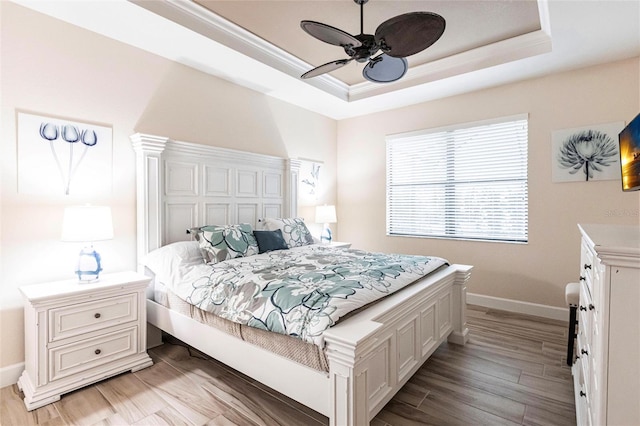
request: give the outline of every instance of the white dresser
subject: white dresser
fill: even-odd
[[[578,225],[582,236],[580,274],[580,301],[578,311],[579,330],[576,351],[577,359],[572,369],[574,384],[578,425],[602,426],[607,425],[640,425],[640,226]]]
[[[153,364],[146,352],[146,305],[145,290],[151,278],[134,272],[101,275],[100,281],[93,283],[80,283],[76,280],[52,282],[20,287],[25,299],[25,369],[18,382],[18,387],[23,391],[26,408],[31,410],[59,400],[61,395],[89,384],[126,371],[135,371]]]

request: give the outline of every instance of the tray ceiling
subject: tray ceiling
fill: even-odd
[[[378,25],[393,16],[414,11],[436,12],[446,19],[446,32],[433,46],[418,54],[408,57],[409,72],[395,83],[380,84],[367,81],[361,75],[363,65],[353,62],[334,72],[303,81],[298,76],[317,65],[347,57],[342,49],[322,42],[306,34],[300,27],[300,20],[314,20],[339,28],[354,35],[359,33],[359,7],[352,0],[226,1],[202,0],[115,0],[96,2],[14,0],[19,4],[271,96],[336,119],[340,119],[403,106],[577,68],[640,56],[640,2],[623,0],[495,0],[399,1],[369,0],[364,7],[364,33],[373,33]]]

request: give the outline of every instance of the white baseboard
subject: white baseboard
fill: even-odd
[[[0,368],[0,388],[1,388],[15,384],[18,380],[25,368],[24,362]]]
[[[482,295],[479,294],[467,293],[467,303],[484,307],[518,313],[542,317],[557,320],[568,321],[569,316],[569,312],[568,308],[555,307],[551,306],[515,300]]]

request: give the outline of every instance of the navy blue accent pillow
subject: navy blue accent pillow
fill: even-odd
[[[254,236],[258,244],[259,249],[259,253],[263,253],[276,250],[288,249],[288,246],[283,238],[282,231],[279,229],[272,231],[262,231],[254,230]]]

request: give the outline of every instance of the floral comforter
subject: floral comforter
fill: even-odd
[[[323,346],[322,333],[346,314],[402,288],[448,262],[441,258],[410,255],[392,255],[312,245],[228,260],[212,265],[206,265],[206,273],[172,290],[180,297],[201,309],[241,324],[297,337],[305,341]]]

